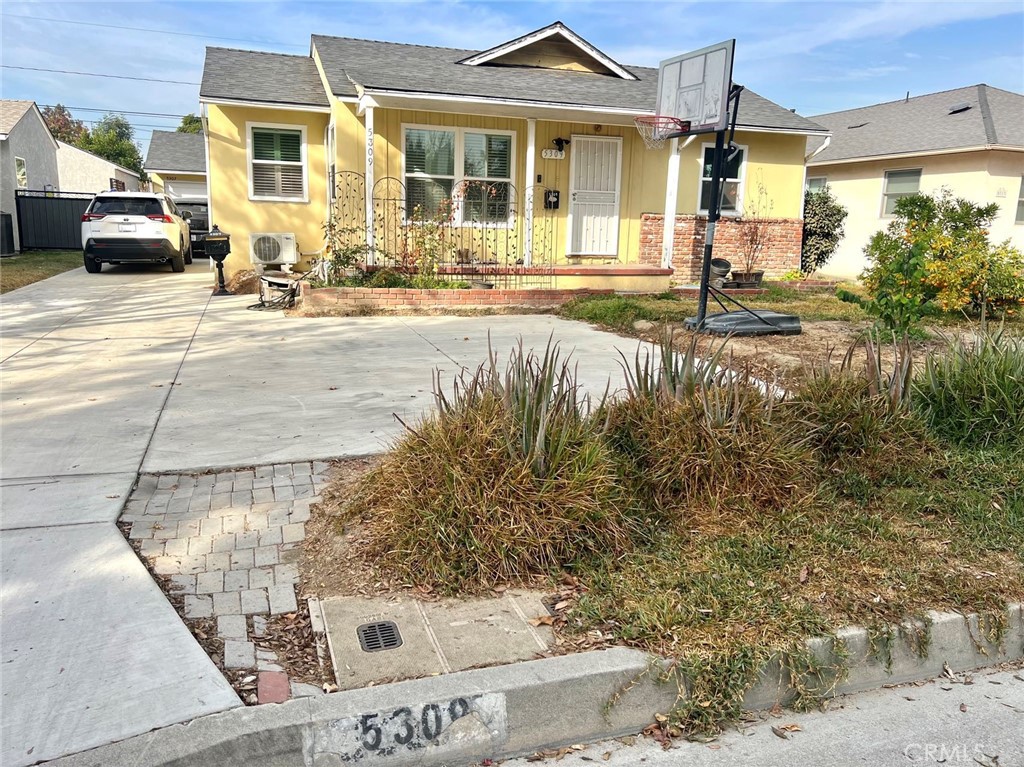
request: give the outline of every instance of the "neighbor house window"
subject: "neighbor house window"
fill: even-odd
[[[250,198],[289,201],[307,201],[306,185],[305,138],[304,129],[296,129],[266,126],[250,126]]]
[[[1024,175],[1021,178],[1021,185],[1018,198],[1017,208],[1015,222],[1019,224],[1024,224]]]
[[[894,216],[896,201],[916,193],[920,190],[921,169],[885,171],[883,199],[883,216]]]
[[[16,181],[18,189],[28,189],[27,165],[25,159],[19,157],[15,157]]]
[[[406,204],[406,215],[410,218],[431,218],[443,210],[445,205],[455,202],[452,212],[456,223],[505,223],[511,216],[512,171],[514,160],[514,134],[503,132],[483,132],[469,129],[414,127],[404,129]]]
[[[827,186],[827,177],[807,177],[806,188],[805,186],[806,191],[815,192],[822,190]]]
[[[741,199],[742,181],[745,170],[746,147],[739,147],[738,151],[729,160],[729,153],[727,149],[721,200],[721,213],[737,213],[741,211]],[[711,193],[711,182],[714,152],[714,145],[704,145],[703,150],[702,173],[699,201],[699,211],[707,214]]]

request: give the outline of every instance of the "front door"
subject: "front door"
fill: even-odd
[[[570,194],[568,224],[568,256],[601,256],[612,257],[617,256],[622,146],[621,138],[572,135],[570,149]]]

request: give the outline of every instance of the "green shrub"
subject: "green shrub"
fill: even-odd
[[[503,370],[493,356],[475,371],[459,374],[450,393],[435,379],[436,411],[401,437],[379,467],[361,481],[351,510],[364,514],[370,533],[369,552],[392,572],[445,593],[482,590],[499,583],[517,582],[571,568],[582,559],[623,549],[630,541],[630,526],[613,456],[601,437],[599,421],[591,417],[589,401],[579,391],[571,365],[550,344],[541,358],[518,347]]]
[[[953,442],[974,446],[1024,446],[1024,339],[998,334],[980,336],[974,343],[952,342],[946,350],[927,355],[923,371],[914,379],[913,388],[916,404],[930,427],[939,435]]]
[[[847,216],[847,209],[837,201],[828,186],[818,190],[805,192],[804,205],[804,221],[801,251],[801,271],[805,274],[810,274],[822,268],[833,255],[844,235],[844,222]]]

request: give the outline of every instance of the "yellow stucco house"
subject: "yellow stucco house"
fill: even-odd
[[[955,195],[982,204],[997,202],[1000,211],[992,223],[990,239],[997,243],[1009,238],[1015,246],[1024,250],[1024,96],[982,84],[818,116],[811,118],[830,129],[832,136],[818,142],[808,162],[808,188],[820,188],[826,184],[848,211],[844,239],[823,273],[855,279],[868,264],[863,252],[872,234],[888,226],[896,199],[915,192],[935,193],[946,187]]]
[[[453,274],[541,274],[559,287],[590,286],[640,290],[667,283],[667,275],[694,280],[701,255],[712,136],[680,139],[675,227],[666,246],[663,236],[670,148],[646,150],[632,118],[654,112],[658,70],[621,65],[558,22],[483,52],[313,35],[309,57],[208,47],[200,95],[205,134],[212,221],[233,237],[228,272],[251,267],[253,243],[267,233],[291,233],[304,262],[323,251],[324,223],[330,212],[368,246],[371,263],[384,264],[408,258],[412,243],[423,236],[422,218],[443,223]],[[741,216],[748,191],[764,185],[778,237],[761,265],[771,274],[799,267],[802,196],[808,140],[828,134],[822,127],[748,90],[741,95],[736,142],[741,149],[730,165],[725,191],[726,216]],[[728,223],[720,227],[719,254],[729,257],[737,245]]]

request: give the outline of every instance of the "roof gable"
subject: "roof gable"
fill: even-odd
[[[24,100],[0,100],[0,136],[6,138],[28,113],[32,113],[48,136],[54,148],[58,146],[50,131],[40,110],[34,101]]]
[[[639,79],[634,74],[571,30],[561,22],[556,22],[548,26],[458,61],[457,63],[470,66],[515,66],[578,71],[615,76],[627,80]]]
[[[171,171],[181,173],[206,173],[205,137],[203,133],[186,133],[174,131],[153,130],[144,166],[147,171]]]
[[[884,156],[925,154],[996,145],[1024,147],[1024,95],[980,84],[854,109],[815,116],[810,118],[830,129],[833,133],[829,146],[816,155],[810,164],[814,165]]]

